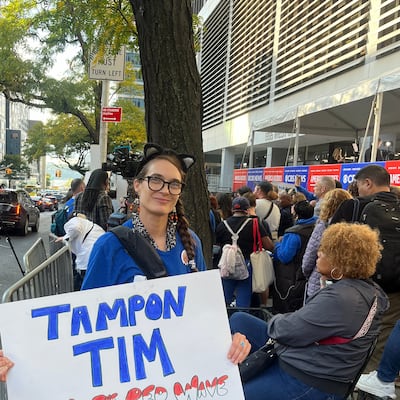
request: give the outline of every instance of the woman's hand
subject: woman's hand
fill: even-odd
[[[3,355],[3,351],[1,349],[0,352],[0,381],[5,382],[7,374],[10,368],[13,367],[14,363],[6,357]]]
[[[237,364],[241,363],[247,356],[250,352],[251,346],[249,342],[244,335],[239,333],[235,333],[232,337],[232,343],[230,349],[228,353],[228,358],[232,363]]]

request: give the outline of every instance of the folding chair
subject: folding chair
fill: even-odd
[[[377,343],[378,337],[379,336],[376,336],[371,344],[371,345],[368,351],[365,359],[361,367],[353,380],[349,385],[349,387],[344,399],[355,399],[354,396],[354,392],[353,394],[356,385],[360,377],[367,365],[372,355]],[[359,392],[358,399],[360,400],[360,394],[364,392]],[[367,397],[364,397],[365,400],[367,400]]]

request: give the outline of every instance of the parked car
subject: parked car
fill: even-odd
[[[41,212],[43,212],[45,209],[45,205],[43,200],[41,196],[30,196],[32,200],[36,206],[39,210]]]
[[[19,234],[23,236],[27,235],[30,226],[33,232],[37,232],[40,224],[40,212],[26,191],[21,189],[16,190],[10,189],[0,189],[0,227],[3,229],[10,229],[14,230]]]

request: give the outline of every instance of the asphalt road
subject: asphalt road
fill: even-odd
[[[23,270],[25,270],[23,263],[23,256],[36,240],[41,236],[48,250],[49,234],[50,230],[51,216],[54,212],[45,211],[40,214],[40,225],[39,232],[29,232],[27,236],[23,237],[11,232],[7,236],[5,232],[0,232],[0,301],[5,290],[10,286],[23,277],[22,273],[18,264],[18,260]],[[9,244],[11,243],[14,248],[17,258],[17,260]]]

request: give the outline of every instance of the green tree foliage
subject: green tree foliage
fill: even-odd
[[[90,150],[90,145],[91,141],[88,132],[76,117],[72,115],[60,115],[45,124],[39,122],[33,126],[28,133],[28,137],[25,143],[24,155],[30,163],[47,154],[56,156],[72,170],[79,172],[83,175],[88,169],[86,158]],[[130,143],[136,148],[141,148],[146,140],[145,136],[144,121],[144,112],[129,101],[123,101],[117,104],[123,108],[124,115],[123,122],[116,124],[109,124],[109,133],[110,149],[119,144]]]
[[[121,123],[109,124],[108,137],[108,147],[110,150],[114,147],[123,144],[130,143],[133,149],[142,149],[143,145],[146,141],[146,133],[144,121],[144,110],[135,106],[130,100],[121,100],[117,102],[116,106],[121,107],[123,111]]]
[[[44,156],[50,152],[50,147],[48,143],[48,139],[45,134],[45,128],[43,122],[39,121],[34,124],[32,128],[29,130],[27,139],[25,142],[25,146],[23,150],[23,153],[28,162],[31,163],[36,160],[40,160],[40,157]]]
[[[65,0],[61,1],[53,0],[44,1],[38,0],[9,0],[2,2],[0,17],[0,90],[8,99],[39,108],[50,108],[56,115],[67,114],[75,115],[88,132],[91,143],[99,143],[101,92],[101,82],[87,79],[87,72],[89,66],[91,49],[96,48],[99,52],[104,51],[105,45],[111,45],[116,52],[122,45],[135,46],[135,28],[129,2],[122,0]],[[54,65],[56,55],[64,52],[68,48],[75,48],[75,56],[71,57],[69,74],[58,80],[50,77],[49,72]]]
[[[0,164],[0,169],[4,170],[5,176],[9,180],[22,178],[20,176],[29,176],[30,170],[27,164],[20,155],[11,155],[9,154],[4,156],[4,157]],[[7,174],[5,168],[11,170],[11,173]]]

